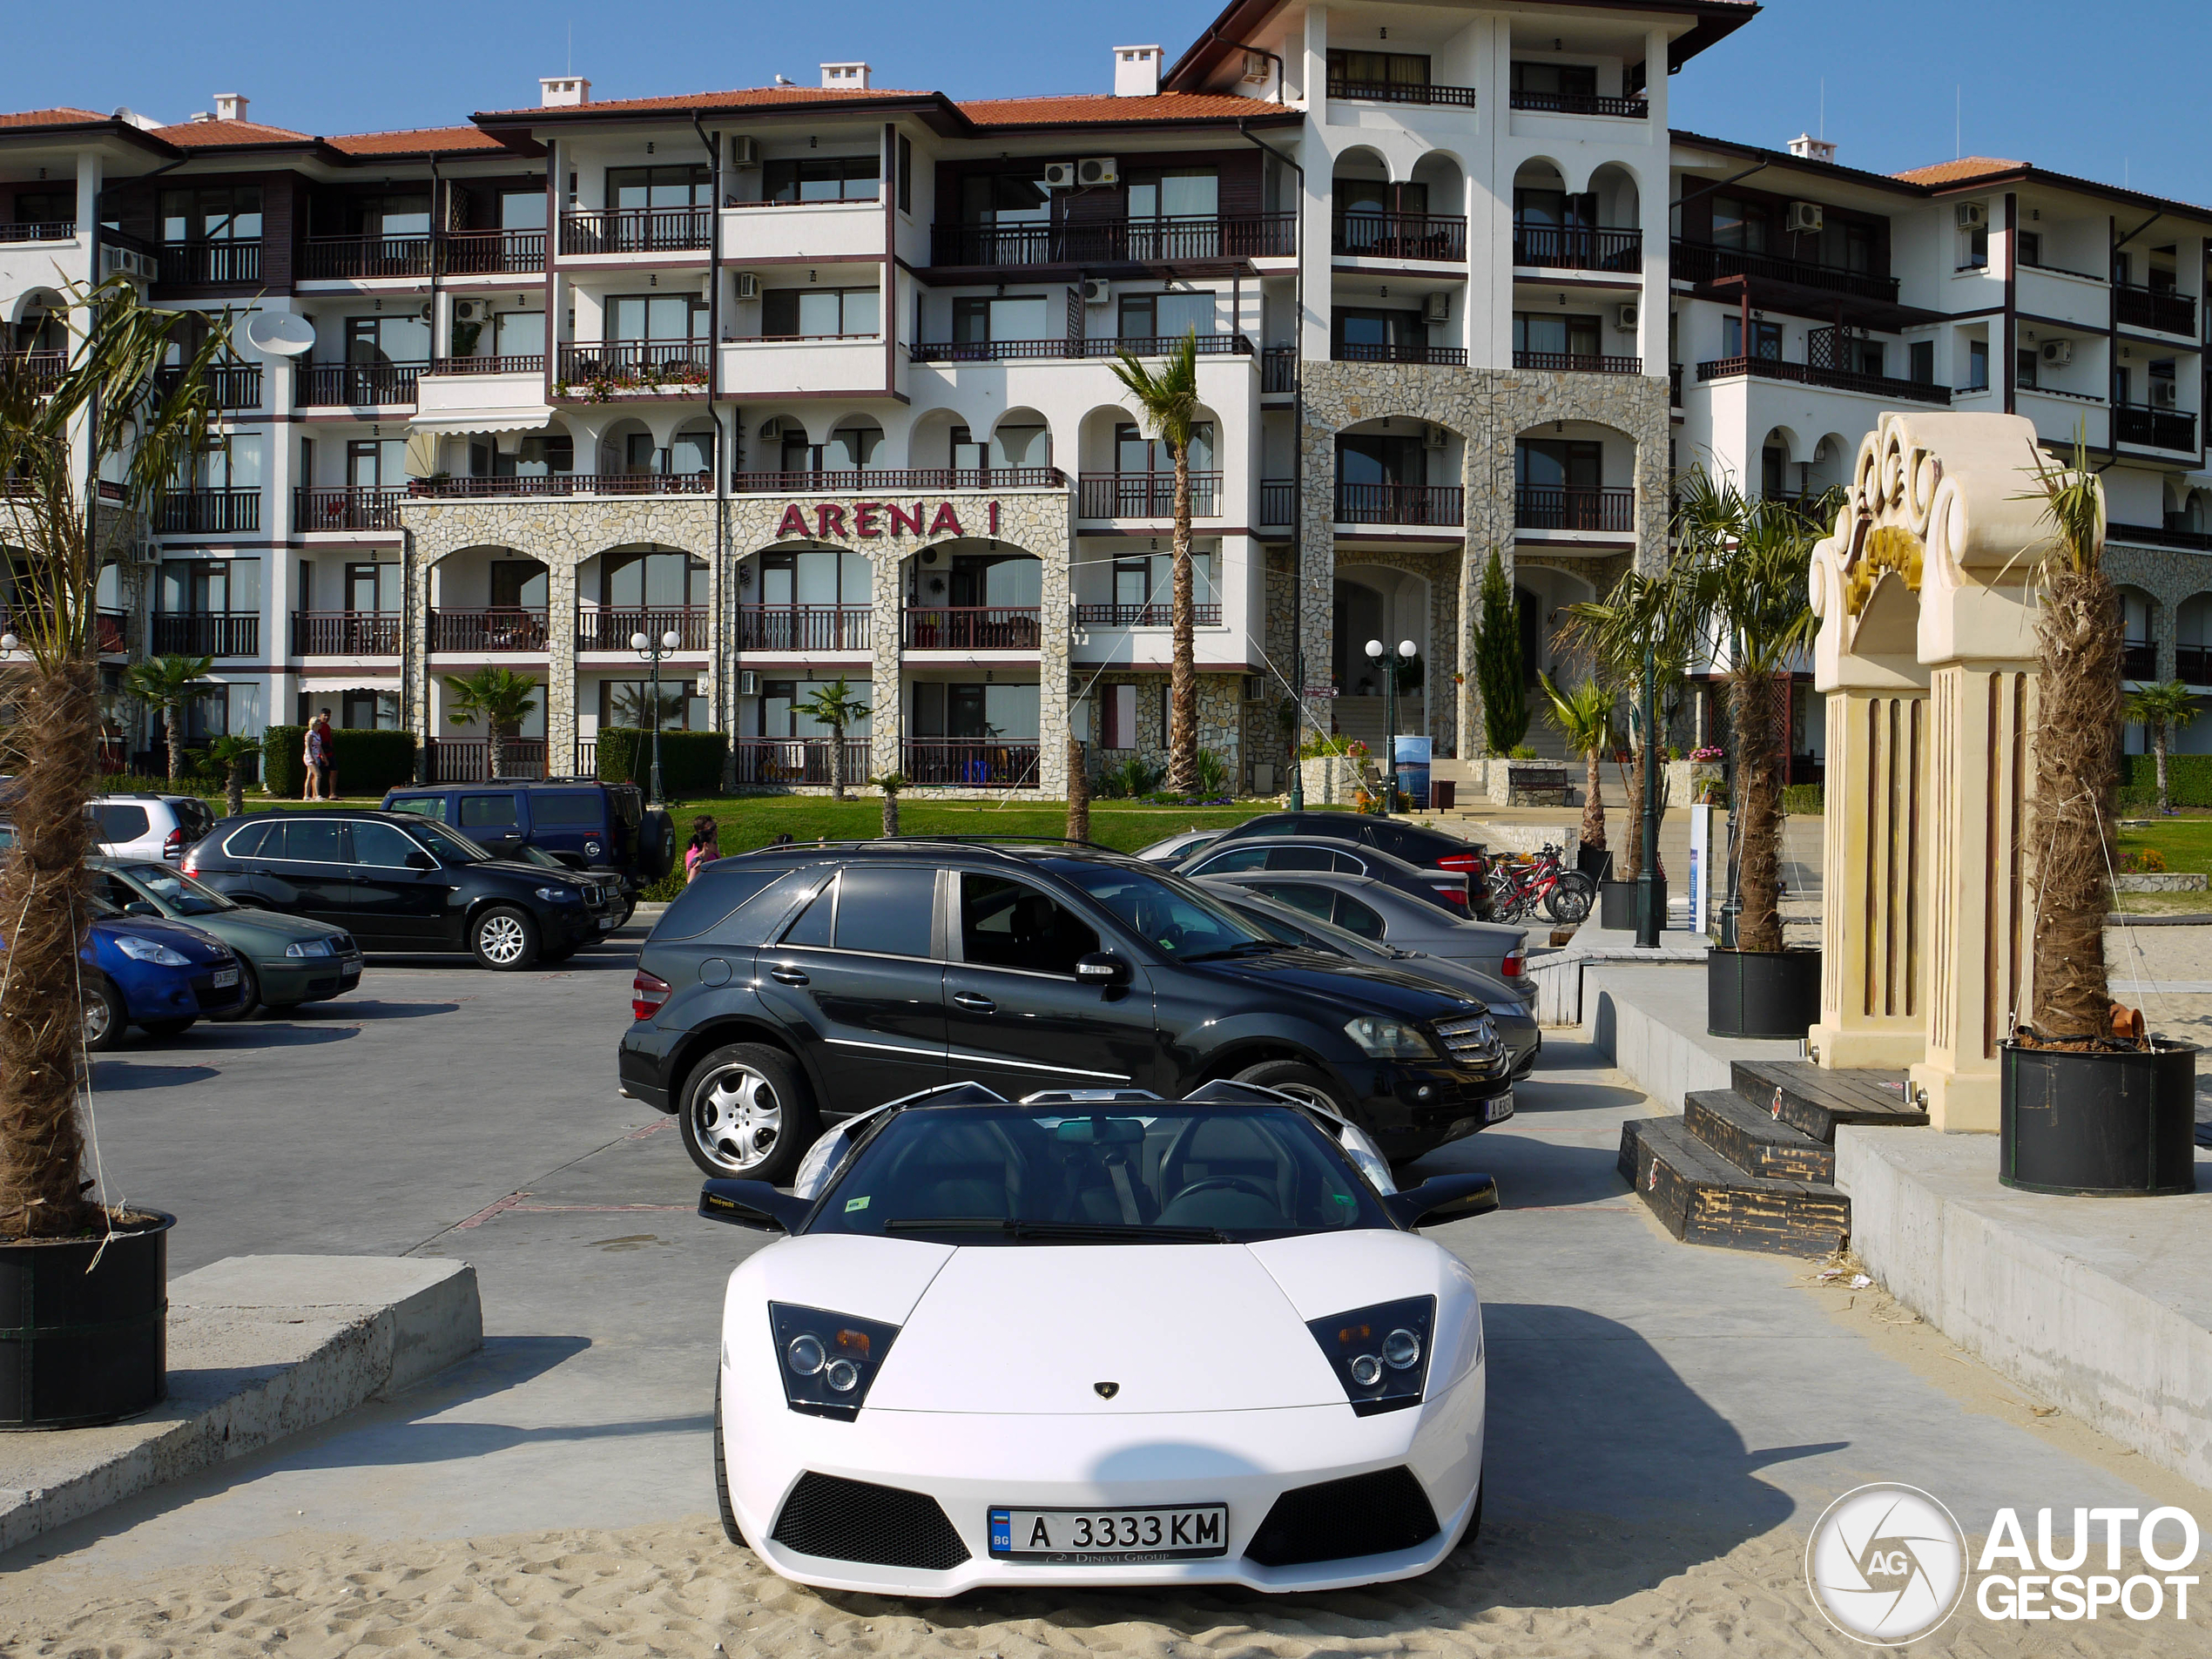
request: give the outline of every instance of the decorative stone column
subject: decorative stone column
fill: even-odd
[[[547,776],[567,776],[574,772],[577,729],[577,669],[576,661],[577,561],[572,556],[562,556],[548,564],[548,650],[543,691]]]
[[[903,625],[903,548],[894,545],[869,550],[872,564],[871,596],[872,689],[870,732],[870,775],[884,777],[900,771],[903,718],[901,673]]]

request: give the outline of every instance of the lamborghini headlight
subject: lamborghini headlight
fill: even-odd
[[[1370,1306],[1309,1323],[1309,1327],[1338,1374],[1356,1413],[1364,1416],[1418,1405],[1423,1395],[1437,1304],[1433,1296],[1424,1296]]]
[[[804,1306],[771,1303],[769,1308],[779,1368],[789,1408],[795,1411],[853,1421],[899,1330],[897,1326]]]

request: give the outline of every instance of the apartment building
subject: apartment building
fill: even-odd
[[[1521,595],[1528,671],[1554,666],[1549,623],[1629,568],[1664,556],[1669,469],[1707,457],[1768,492],[1800,496],[1840,478],[1881,409],[1919,401],[2021,409],[2055,442],[2085,419],[2107,473],[2142,669],[2212,680],[2201,429],[2205,212],[1995,161],[1885,179],[1835,165],[1815,139],[1777,151],[1669,131],[1667,78],[1757,12],[1737,2],[1318,6],[1244,0],[1171,63],[1157,45],[1116,47],[1095,92],[972,101],[880,87],[866,62],[822,64],[819,85],[605,100],[581,76],[547,78],[536,103],[433,131],[319,137],[253,121],[242,96],[180,123],[63,109],[0,118],[0,289],[18,372],[51,372],[64,284],[122,269],[161,303],[234,318],[235,359],[216,373],[222,428],[192,477],[103,581],[116,651],[211,654],[219,690],[192,713],[193,737],[332,711],[341,725],[411,727],[434,776],[481,775],[488,739],[448,718],[444,678],[496,662],[543,679],[541,707],[509,759],[557,772],[590,768],[597,731],[654,718],[642,637],[661,643],[662,724],[729,732],[737,785],[806,788],[827,779],[827,741],[798,707],[825,680],[865,685],[873,714],[848,736],[847,775],[895,770],[932,790],[1060,792],[1071,732],[1104,764],[1164,750],[1171,472],[1109,366],[1195,334],[1205,421],[1193,450],[1202,738],[1249,788],[1284,786],[1292,692],[1318,727],[1379,738],[1384,703],[1366,641],[1415,642],[1399,720],[1457,757],[1482,746],[1467,665],[1481,570],[1494,550]],[[1817,766],[1818,710],[1803,708],[1799,746]]]

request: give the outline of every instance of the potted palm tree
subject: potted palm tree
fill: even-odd
[[[1578,867],[1595,881],[1606,875],[1608,864],[1606,817],[1601,792],[1602,759],[1615,751],[1614,695],[1593,677],[1564,691],[1547,675],[1540,675],[1540,684],[1550,705],[1551,720],[1573,752],[1582,757],[1586,766],[1585,799],[1579,836]]]
[[[208,688],[207,676],[213,664],[212,657],[170,654],[153,657],[129,665],[123,678],[125,694],[152,710],[164,725],[167,756],[167,779],[173,786],[184,773],[184,711],[193,700]]]
[[[507,741],[518,735],[523,721],[538,707],[535,696],[540,684],[535,678],[497,665],[487,665],[468,675],[442,677],[449,696],[448,719],[458,726],[482,721],[489,733],[488,757],[489,777],[496,779],[507,777]]]
[[[2127,722],[2143,725],[2152,744],[2155,767],[2156,809],[2160,817],[2171,814],[2168,779],[2168,745],[2171,733],[2192,723],[2198,711],[2195,698],[2182,681],[2146,685],[2128,697],[2126,709]]]
[[[15,685],[20,765],[10,798],[16,846],[0,866],[0,932],[7,971],[0,976],[0,1309],[10,1310],[9,1387],[0,1393],[0,1427],[61,1427],[102,1422],[151,1408],[164,1394],[167,1214],[111,1204],[87,1170],[89,1140],[80,1094],[87,1077],[79,954],[91,917],[86,903],[87,800],[98,789],[100,719],[97,586],[105,549],[129,540],[132,519],[157,514],[164,493],[204,442],[210,414],[207,368],[229,345],[226,315],[192,348],[184,314],[148,307],[119,276],[70,293],[73,334],[70,363],[57,383],[0,371],[0,535],[16,563],[11,641],[26,657]],[[157,387],[155,372],[174,343],[187,351],[180,375]]]
[[[902,773],[894,772],[868,779],[869,783],[882,792],[880,833],[885,840],[896,838],[900,834],[900,797],[907,782]]]
[[[846,678],[842,677],[818,687],[810,698],[793,705],[794,712],[806,715],[830,729],[832,735],[829,772],[833,799],[842,800],[846,798],[844,752],[847,726],[869,715],[871,708],[853,693]]]
[[[2033,813],[2028,833],[2034,864],[2032,1014],[2000,1044],[2000,1183],[2033,1191],[2146,1197],[2194,1191],[2195,1045],[2146,1036],[2141,1012],[2117,1006],[2110,996],[2102,939],[2114,860],[2115,759],[2122,716],[2121,605],[2102,558],[2106,511],[2101,483],[2089,465],[2086,442],[2079,436],[2067,464],[2031,450],[2031,465],[2050,535],[2035,553],[2038,663]]]
[[[1197,388],[1195,330],[1170,351],[1158,372],[1150,371],[1134,355],[1124,351],[1111,368],[1136,401],[1147,426],[1169,447],[1174,472],[1173,498],[1170,704],[1167,790],[1188,796],[1198,786],[1194,587],[1190,550],[1192,508],[1189,449],[1202,414]]]

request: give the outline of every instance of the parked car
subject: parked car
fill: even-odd
[[[1334,871],[1254,871],[1232,873],[1218,878],[1274,899],[1364,938],[1471,965],[1496,978],[1514,983],[1522,977],[1526,959],[1525,934],[1516,927],[1452,917],[1437,907],[1372,879]]]
[[[239,957],[243,1001],[233,1012],[212,1017],[227,1020],[246,1019],[259,1006],[278,1013],[307,1002],[332,999],[358,986],[363,967],[361,951],[348,930],[314,920],[242,906],[166,862],[98,857],[88,860],[92,892],[126,915],[153,915],[186,924],[224,941]]]
[[[1498,1184],[1486,1174],[1441,1175],[1401,1193],[1357,1129],[1307,1103],[1217,1082],[1175,1101],[1134,1090],[1046,1091],[1012,1103],[973,1085],[888,1107],[816,1147],[792,1194],[752,1180],[708,1180],[700,1216],[787,1235],[745,1255],[727,1280],[718,1347],[713,1472],[725,1535],[786,1577],[826,1588],[898,1596],[951,1596],[981,1586],[1233,1584],[1271,1592],[1323,1590],[1429,1572],[1481,1525],[1487,1379],[1480,1295],[1467,1262],[1415,1230],[1495,1211]]]
[[[1145,862],[1076,844],[970,842],[947,837],[766,848],[705,866],[658,922],[642,950],[617,1068],[624,1093],[678,1117],[687,1150],[709,1174],[784,1180],[821,1125],[948,1080],[1023,1092],[1040,1087],[1139,1087],[1176,1097],[1212,1077],[1236,1077],[1313,1100],[1362,1126],[1393,1157],[1411,1157],[1510,1114],[1510,1059],[1487,1009],[1396,968],[1283,947],[1190,881]]]
[[[1166,837],[1137,850],[1133,856],[1149,862],[1175,865],[1184,862],[1222,836],[1223,829],[1193,829]]]
[[[1370,878],[1463,920],[1470,914],[1470,877],[1464,873],[1410,864],[1377,848],[1360,844],[1310,837],[1251,837],[1213,844],[1176,867],[1190,877],[1238,874],[1258,871],[1327,871]]]
[[[165,860],[172,865],[179,861],[185,851],[212,828],[216,818],[206,802],[196,796],[149,793],[105,794],[88,801],[86,811],[95,822],[95,842],[98,852],[106,856]]]
[[[508,971],[563,960],[615,926],[606,888],[582,873],[552,871],[529,861],[496,859],[471,840],[420,813],[364,812],[264,813],[222,821],[185,856],[185,872],[242,905],[296,915],[353,934],[364,951],[416,953],[471,952],[484,967]]]
[[[88,970],[82,981],[85,1046],[96,1051],[114,1048],[130,1024],[164,1037],[179,1035],[202,1017],[221,1019],[234,1015],[246,998],[241,964],[229,946],[192,926],[152,917],[124,914],[97,896],[87,901],[93,919],[79,955]]]
[[[1391,963],[1487,1007],[1513,1059],[1513,1076],[1517,1082],[1531,1074],[1541,1051],[1541,1033],[1534,1014],[1534,990],[1525,974],[1512,981],[1498,978],[1470,964],[1401,948],[1359,935],[1314,915],[1224,878],[1204,878],[1202,883],[1255,926],[1282,942],[1359,961]]]
[[[384,810],[421,815],[454,827],[497,858],[515,858],[526,847],[535,847],[613,890],[617,927],[628,921],[641,891],[666,876],[676,858],[678,837],[666,809],[645,806],[637,786],[585,778],[544,780],[490,780],[464,785],[413,786],[388,791],[382,803]]]
[[[1463,873],[1478,889],[1485,866],[1485,847],[1444,832],[1406,822],[1401,819],[1344,812],[1286,811],[1258,815],[1224,833],[1224,840],[1291,835],[1352,840],[1377,849],[1408,863]]]

